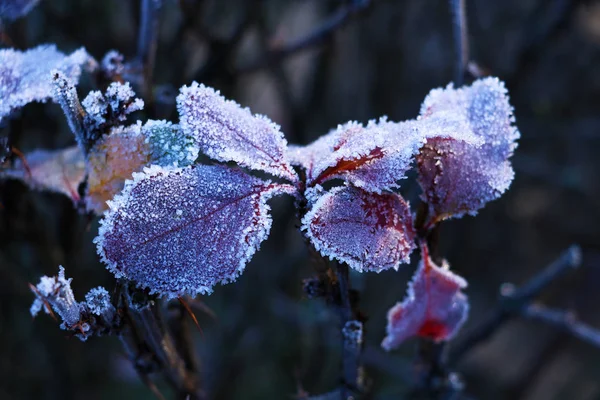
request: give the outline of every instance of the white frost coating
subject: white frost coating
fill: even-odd
[[[42,45],[23,52],[10,49],[0,49],[0,121],[14,110],[34,101],[44,102],[52,97],[52,88],[51,71],[56,69],[63,73],[69,80],[77,82],[81,73],[81,66],[86,64],[91,65],[96,61],[82,48],[67,56],[56,49],[55,45]]]
[[[407,339],[414,336],[428,337],[438,342],[451,339],[458,331],[467,319],[469,308],[468,298],[460,291],[467,287],[467,282],[461,277],[452,273],[446,263],[442,267],[435,265],[428,255],[427,247],[422,246],[422,259],[409,285],[405,299],[391,308],[388,313],[387,335],[382,343],[382,347],[388,351],[396,348]]]
[[[110,296],[107,290],[103,287],[97,287],[92,289],[86,294],[85,298],[86,300],[84,304],[91,313],[98,316],[105,315],[111,315],[114,311],[114,307],[111,302]],[[108,317],[107,320],[109,320],[112,318]]]
[[[267,200],[277,194],[295,192],[295,187],[273,183],[249,176],[240,170],[219,166],[204,166],[200,165],[177,169],[154,166],[144,169],[143,173],[134,173],[132,180],[126,182],[123,191],[108,203],[109,209],[102,220],[98,236],[95,241],[99,255],[116,276],[132,280],[140,287],[149,288],[152,292],[171,298],[186,294],[211,293],[215,284],[232,282],[239,276],[270,230],[271,222]]]
[[[243,108],[233,101],[227,100],[216,91],[194,81],[191,86],[183,86],[177,98],[177,106],[180,117],[180,126],[185,133],[196,138],[200,146],[201,152],[216,160],[227,162],[233,161],[240,165],[251,169],[263,171],[296,182],[298,178],[295,172],[286,160],[285,154],[287,143],[278,125],[261,115],[253,115],[248,108]]]
[[[397,270],[401,264],[409,261],[410,254],[415,247],[414,242],[415,234],[409,206],[398,194],[376,194],[352,187],[336,187],[319,198],[302,220],[302,229],[316,249],[324,256],[344,262],[359,272],[368,271],[379,272],[392,268]]]
[[[520,136],[514,124],[513,112],[504,83],[495,78],[486,78],[474,82],[472,86],[455,89],[450,84],[446,89],[433,89],[423,102],[421,110],[421,121],[435,125],[435,120],[450,113],[463,116],[468,122],[468,129],[461,131],[450,137],[436,134],[428,134],[428,141],[417,157],[419,182],[423,190],[422,198],[429,203],[429,213],[431,218],[437,220],[449,217],[460,217],[466,214],[474,214],[489,201],[496,199],[508,189],[515,175],[509,160],[517,146],[516,141]]]
[[[101,62],[101,70],[109,77],[116,77],[122,75],[125,71],[124,60],[124,56],[116,50],[111,50],[106,53]]]
[[[0,19],[13,20],[17,19],[24,16],[30,12],[39,2],[39,0],[0,0]]]
[[[142,127],[142,133],[146,138],[146,142],[150,145],[151,159],[152,163],[162,166],[184,167],[193,164],[197,158],[199,153],[199,147],[195,139],[181,130],[179,126],[167,121],[148,120]]]
[[[101,130],[107,122],[107,118],[111,118],[111,126],[119,122],[123,122],[127,119],[127,115],[136,111],[142,110],[144,106],[144,101],[135,97],[135,93],[128,82],[123,83],[117,82],[112,82],[103,94],[99,91],[91,91],[82,102],[82,104],[87,114],[85,118],[86,128],[93,130]]]
[[[30,309],[31,314],[34,318],[43,308],[47,314],[50,311],[44,306],[47,304],[60,316],[66,327],[71,327],[79,322],[81,308],[79,303],[75,301],[74,295],[71,286],[72,278],[68,279],[65,278],[65,271],[63,267],[59,265],[59,275],[50,277],[44,275],[32,291],[36,294],[36,298]]]

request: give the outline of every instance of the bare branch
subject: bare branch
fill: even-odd
[[[162,0],[140,0],[140,22],[138,34],[137,53],[137,57],[138,61],[142,67],[143,74],[141,87],[143,96],[149,99],[152,94],[152,80],[157,48],[159,29],[159,12],[162,5]]]
[[[453,37],[455,45],[456,62],[455,67],[455,77],[454,82],[457,87],[464,85],[465,72],[469,59],[469,47],[466,8],[465,0],[451,0],[449,1],[453,17]]]

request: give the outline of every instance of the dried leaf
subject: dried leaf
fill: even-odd
[[[215,284],[233,282],[242,272],[262,241],[266,239],[271,226],[270,209],[266,202],[272,196],[286,192],[291,193],[295,190],[292,186],[273,183],[249,176],[240,170],[219,166],[206,166],[200,165],[177,169],[169,169],[153,166],[133,175],[133,180],[127,182],[122,192],[109,203],[110,207],[101,223],[99,235],[95,240],[99,253],[111,272],[117,276],[129,279],[153,292],[172,298],[188,294],[211,293]]]
[[[177,99],[181,129],[187,134],[196,138],[203,153],[216,160],[226,162],[233,161],[241,166],[256,170],[260,170],[295,182],[298,178],[295,172],[285,159],[285,151],[287,143],[282,133],[277,125],[264,116],[251,114],[249,109],[240,107],[237,103],[226,99],[213,89],[195,82],[190,86],[183,86]]]
[[[302,220],[302,228],[317,250],[324,256],[344,262],[358,271],[373,271],[378,272],[391,268],[397,269],[401,263],[408,262],[410,254],[414,247],[414,232],[412,218],[408,204],[398,194],[374,194],[354,187],[338,187],[320,196]]]
[[[449,113],[464,114],[468,122],[468,130],[458,131],[453,135],[431,135],[417,157],[419,182],[423,190],[422,198],[429,204],[429,218],[432,223],[448,217],[460,217],[466,213],[473,215],[489,201],[496,199],[509,187],[515,174],[508,160],[516,147],[515,141],[519,138],[519,131],[512,125],[514,118],[504,84],[496,78],[487,78],[474,82],[472,86],[455,89],[450,85],[445,89],[436,89],[429,94],[422,105],[421,116],[423,122]]]
[[[24,182],[34,189],[51,191],[61,193],[67,195],[75,201],[79,201],[78,188],[85,177],[85,163],[83,155],[77,146],[67,148],[58,150],[36,150],[25,155],[26,166],[22,160],[17,160],[14,167],[8,170],[0,171],[0,177],[18,179]]]
[[[10,49],[4,49],[0,50],[0,101],[0,121],[14,110],[34,101],[44,102],[52,97],[52,88],[51,71],[57,70],[65,74],[70,80],[77,81],[81,73],[81,65],[94,63],[93,58],[82,48],[67,56],[56,49],[55,45],[42,45],[23,52]]]
[[[389,310],[388,315],[387,335],[381,346],[388,351],[396,348],[407,339],[414,336],[426,337],[438,342],[451,339],[455,335],[467,318],[469,307],[468,299],[460,290],[467,287],[467,282],[461,277],[452,273],[446,264],[438,267],[429,256],[427,246],[421,245],[422,259],[409,285],[407,295],[403,302],[398,303]]]

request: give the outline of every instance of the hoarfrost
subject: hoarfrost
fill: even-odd
[[[32,286],[32,290],[36,296],[36,298],[30,309],[31,314],[34,318],[43,308],[45,312],[49,314],[50,312],[46,305],[50,306],[61,318],[67,327],[75,325],[79,322],[81,307],[75,300],[71,285],[72,278],[68,279],[65,278],[65,269],[60,265],[58,276],[43,276],[35,287]]]
[[[181,130],[179,126],[167,121],[148,120],[142,127],[142,133],[150,147],[152,163],[162,166],[170,166],[181,167],[191,165],[197,159],[199,152],[199,147],[195,139]]]

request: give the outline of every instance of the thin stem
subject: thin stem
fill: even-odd
[[[453,36],[455,47],[456,60],[455,63],[455,75],[454,82],[456,86],[461,86],[464,84],[465,72],[469,59],[469,52],[468,33],[466,15],[466,7],[465,0],[449,0],[451,9],[453,16]]]
[[[162,5],[162,0],[140,0],[140,22],[138,34],[137,55],[138,61],[142,67],[142,94],[146,99],[151,100],[152,94],[152,80],[158,42],[159,26],[159,12]]]

